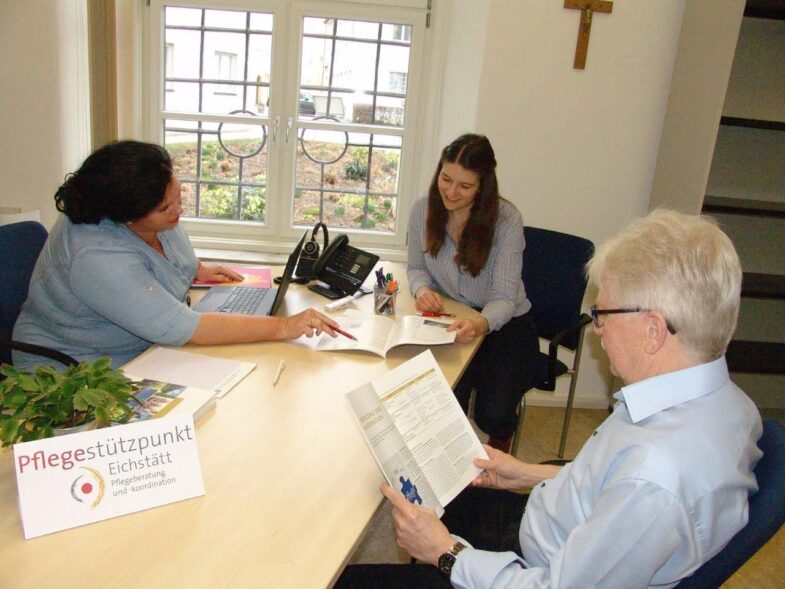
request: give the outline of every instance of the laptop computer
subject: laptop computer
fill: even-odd
[[[266,288],[235,286],[213,286],[195,306],[194,310],[201,313],[214,312],[237,313],[249,315],[274,316],[280,308],[293,275],[307,232],[305,231],[297,245],[289,257],[283,273],[280,285],[276,288]]]

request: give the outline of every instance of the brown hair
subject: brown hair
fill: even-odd
[[[455,261],[459,267],[466,270],[475,278],[486,264],[492,244],[500,197],[498,191],[498,184],[495,171],[496,163],[494,152],[489,140],[485,136],[473,134],[464,134],[444,148],[430,186],[428,196],[428,211],[426,223],[426,250],[431,256],[436,257],[445,240],[448,212],[443,204],[438,187],[438,179],[444,163],[456,163],[478,175],[480,183],[458,246]]]

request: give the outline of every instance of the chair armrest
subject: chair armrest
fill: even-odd
[[[580,332],[588,325],[592,322],[592,318],[587,314],[584,313],[579,316],[579,321],[556,334],[549,342],[548,373],[547,381],[537,386],[542,390],[552,391],[555,389],[556,373],[556,368],[558,349],[564,339],[576,332]]]
[[[11,350],[16,350],[31,354],[49,358],[58,362],[66,366],[78,365],[79,361],[68,355],[58,351],[45,347],[12,340],[10,342],[0,339],[0,348]]]

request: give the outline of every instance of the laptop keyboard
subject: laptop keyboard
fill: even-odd
[[[264,288],[235,287],[232,294],[229,296],[222,306],[217,309],[218,312],[246,314],[253,314],[260,303],[270,289]]]

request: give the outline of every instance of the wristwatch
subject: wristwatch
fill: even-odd
[[[456,556],[464,549],[468,547],[460,542],[456,542],[450,549],[449,551],[441,555],[438,560],[438,571],[448,579],[450,578],[451,571],[456,561]]]

